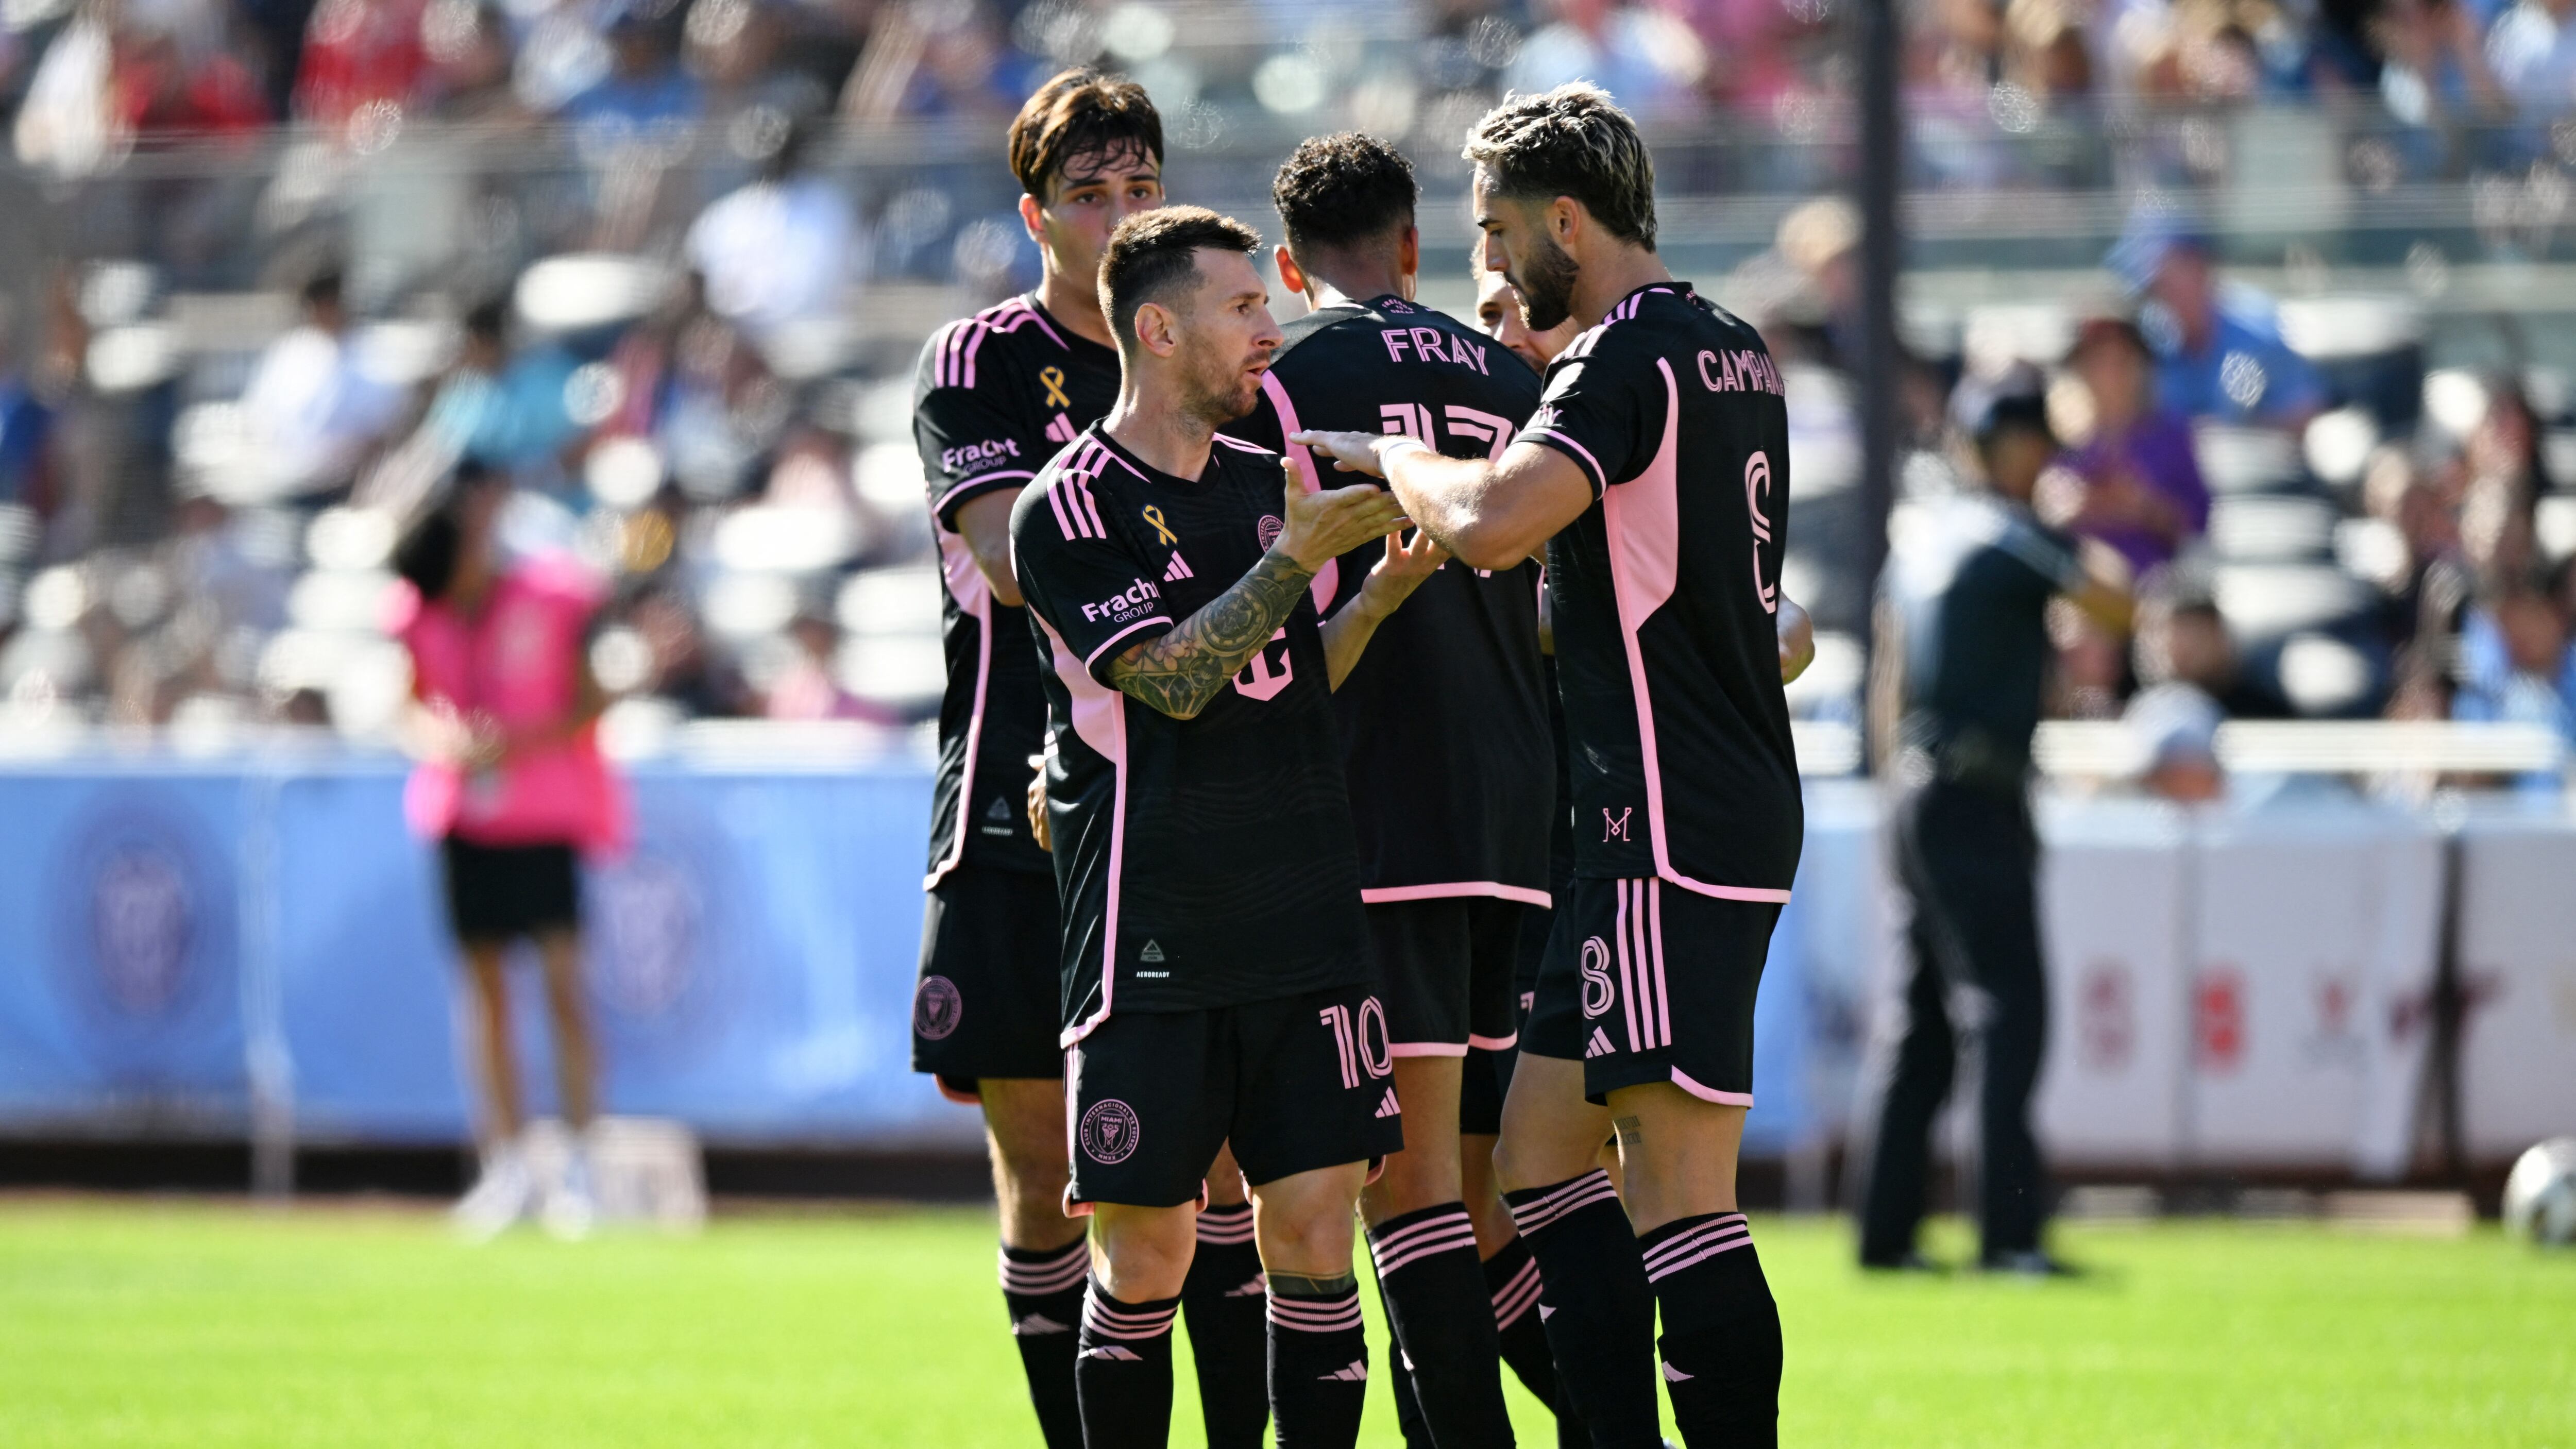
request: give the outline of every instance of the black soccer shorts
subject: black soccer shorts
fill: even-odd
[[[1051,874],[966,867],[953,870],[929,893],[925,911],[921,964],[913,1003],[912,1064],[914,1071],[936,1074],[942,1094],[963,1102],[978,1101],[976,1082],[983,1078],[1057,1078],[1064,1069],[1059,1041],[1061,944],[1056,881]]]
[[[1393,1055],[1464,1055],[1472,1046],[1493,1049],[1508,1046],[1518,1033],[1511,992],[1521,923],[1529,905],[1488,896],[1459,896],[1367,904],[1365,911]]]
[[[1199,1011],[1112,1014],[1072,1048],[1066,1060],[1072,1179],[1065,1198],[1068,1212],[1081,1213],[1097,1201],[1157,1208],[1193,1202],[1220,1147],[1229,1143],[1247,1182],[1256,1186],[1305,1171],[1380,1158],[1403,1148],[1403,1134],[1381,1004],[1366,985],[1354,985]]]
[[[1751,1107],[1754,1006],[1770,938],[1783,906],[1710,897],[1656,879],[1577,879],[1559,896],[1553,929],[1520,1045],[1524,1052],[1585,1062],[1585,1096],[1597,1104],[1618,1088],[1666,1079],[1704,1100]]]
[[[1503,1106],[1534,1000],[1536,984],[1554,914],[1547,906],[1523,905],[1516,930],[1510,991],[1514,1035],[1510,1044],[1492,1048],[1470,1045],[1462,1085],[1460,1127],[1461,1135],[1500,1135]]]

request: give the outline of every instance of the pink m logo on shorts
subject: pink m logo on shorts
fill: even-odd
[[[1631,840],[1630,825],[1633,807],[1623,808],[1614,819],[1607,807],[1603,807],[1604,831],[1604,843],[1614,838],[1625,841]]]

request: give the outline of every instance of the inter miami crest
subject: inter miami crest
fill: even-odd
[[[951,981],[942,976],[932,975],[924,978],[918,986],[914,1006],[914,1028],[917,1035],[931,1041],[942,1040],[954,1032],[962,1017],[962,996]]]
[[[1114,1165],[1127,1159],[1135,1151],[1141,1132],[1141,1125],[1134,1110],[1121,1100],[1109,1099],[1093,1103],[1080,1120],[1079,1139],[1085,1154],[1102,1165]]]

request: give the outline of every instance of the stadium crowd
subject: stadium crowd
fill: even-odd
[[[397,523],[464,458],[512,477],[511,537],[575,549],[617,583],[591,658],[625,725],[743,715],[916,725],[935,710],[940,673],[931,541],[903,416],[913,353],[931,325],[1029,284],[1036,257],[1013,221],[943,169],[938,135],[983,135],[1059,63],[1105,60],[1166,95],[1183,146],[1276,119],[1373,127],[1443,159],[1461,124],[1501,92],[1596,76],[1659,132],[1762,143],[1671,148],[1666,187],[1687,194],[1817,195],[1838,183],[1848,73],[1830,0],[1191,6],[760,1],[87,0],[14,9],[0,59],[23,196],[48,238],[23,244],[0,370],[0,719],[211,729],[284,719],[380,738],[406,686],[382,600]],[[1938,188],[2056,188],[2139,198],[2091,293],[2038,326],[1962,326],[1908,357],[1903,498],[1954,485],[1960,423],[2001,388],[2042,391],[2065,448],[2040,507],[2122,557],[2148,601],[2134,640],[2060,618],[2056,714],[2140,719],[2186,754],[2221,715],[2514,718],[2575,732],[2576,496],[2562,495],[2569,388],[2545,367],[2430,371],[2416,338],[2348,346],[2352,317],[2249,288],[2195,191],[2227,165],[2224,118],[2243,106],[2297,106],[2338,126],[2346,181],[2365,193],[2439,177],[2564,203],[2576,25],[2552,4],[1952,1],[1909,12],[1908,111],[1917,181]],[[1785,363],[1798,433],[1790,584],[1829,635],[1799,710],[1857,722],[1864,588],[1850,577],[1855,216],[1833,199],[1803,204],[1713,287],[1762,325]],[[368,171],[434,136],[454,141],[444,176],[383,185]],[[2495,256],[2529,253],[2530,228],[2483,231]],[[920,145],[853,182],[849,154]]]

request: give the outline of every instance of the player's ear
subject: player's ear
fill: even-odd
[[[1042,208],[1038,197],[1024,193],[1019,201],[1019,213],[1027,233],[1031,239],[1043,246],[1044,238],[1041,218]]]
[[[1409,283],[1418,275],[1420,268],[1420,239],[1418,226],[1408,223],[1399,241],[1398,272]],[[1406,296],[1410,299],[1412,288],[1408,286]]]
[[[1132,326],[1136,337],[1146,350],[1158,357],[1168,357],[1177,349],[1176,316],[1170,309],[1157,302],[1145,302],[1138,306]]]
[[[1274,251],[1274,260],[1281,285],[1290,292],[1302,294],[1307,290],[1307,278],[1294,259],[1286,244],[1279,244]]]
[[[1553,199],[1548,208],[1546,222],[1550,238],[1562,249],[1567,248],[1573,241],[1585,218],[1578,204],[1570,197],[1560,196]]]

